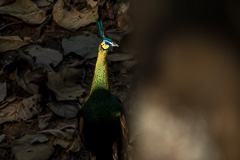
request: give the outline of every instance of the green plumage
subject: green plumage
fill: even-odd
[[[113,145],[114,141],[121,141],[121,125],[120,121],[122,114],[122,105],[118,98],[111,94],[108,90],[102,89],[98,89],[94,90],[90,96],[84,104],[81,110],[81,115],[84,121],[82,130],[83,130],[82,136],[84,143],[91,152],[96,155],[97,160],[113,160]],[[121,143],[118,144],[119,154],[121,151]]]
[[[111,94],[108,90],[102,89],[97,89],[98,90],[94,90],[86,102],[85,101],[81,110],[82,114],[83,113],[85,121],[93,122],[96,123],[94,122],[109,121],[115,121],[119,122],[121,114],[122,114],[122,105],[118,98]]]

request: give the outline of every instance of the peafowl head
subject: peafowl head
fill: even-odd
[[[97,21],[97,22],[99,29],[100,35],[103,41],[102,42],[100,45],[100,49],[107,51],[111,50],[113,47],[119,47],[117,43],[114,42],[110,39],[106,37],[105,37],[103,28],[102,21]]]
[[[101,48],[104,50],[109,50],[113,48],[114,47],[119,47],[118,44],[117,44],[110,39],[105,37],[104,36],[103,41],[101,44]]]

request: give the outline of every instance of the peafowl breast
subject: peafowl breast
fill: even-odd
[[[125,120],[125,114],[124,110],[123,105],[120,100],[109,91],[108,78],[107,61],[106,59],[108,51],[113,47],[117,45],[109,39],[103,37],[103,42],[99,46],[98,52],[98,56],[95,68],[90,94],[86,99],[80,110],[79,119],[79,132],[83,142],[88,150],[91,152],[91,158],[98,160],[107,160],[126,159],[126,155],[124,149],[127,143],[127,132],[128,132]]]

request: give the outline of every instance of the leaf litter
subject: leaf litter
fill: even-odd
[[[34,95],[30,97],[22,100],[20,99],[14,100],[13,102],[9,102],[9,103],[0,108],[0,125],[6,122],[11,122],[23,120],[28,120],[37,115],[41,112],[42,108],[42,107],[39,103],[41,100],[41,96],[39,95]]]
[[[4,140],[6,136],[4,135],[6,134],[1,134],[3,135],[0,135],[0,145]]]
[[[63,1],[65,0],[57,0],[57,1],[54,6],[53,11],[53,17],[56,22],[58,25],[70,30],[73,29],[78,29],[81,27],[83,27],[92,23],[96,21],[94,20],[98,18],[98,6],[96,1],[92,0],[87,0],[88,6],[80,10],[76,9],[73,4],[68,4]]]
[[[18,100],[12,102],[6,105],[2,108],[0,110],[0,125],[6,122],[14,122],[18,121],[17,115],[17,111],[19,104],[21,100],[18,99]]]
[[[61,123],[54,129],[49,129],[41,131],[40,131],[37,133],[51,135],[55,137],[54,142],[54,146],[58,145],[62,147],[63,148],[67,149],[67,152],[71,151],[72,152],[76,152],[80,151],[82,145],[80,142],[79,136],[77,136],[77,129],[75,125],[71,125],[63,123]]]
[[[27,49],[24,50],[28,52],[29,56],[30,55],[36,60],[37,66],[38,67],[43,67],[50,70],[53,70],[53,67],[55,67],[62,61],[63,57],[61,53],[59,51],[47,48],[42,48],[41,46],[37,45],[30,45],[32,46],[28,46]]]
[[[53,0],[33,0],[34,3],[39,7],[44,7],[48,6],[53,3]]]
[[[33,138],[31,142],[30,141],[31,144],[38,143],[43,143],[48,141],[49,140],[46,136],[42,135],[40,135],[38,136]]]
[[[61,123],[54,129],[48,129],[37,132],[38,133],[45,134],[49,134],[62,139],[72,140],[74,138],[74,134],[76,134],[76,127],[75,125],[71,125],[63,123]]]
[[[67,119],[76,117],[79,109],[80,109],[80,104],[76,102],[72,101],[55,101],[57,102],[52,101],[47,104],[50,109],[57,115],[62,117],[67,118]]]
[[[28,44],[30,43],[26,41],[24,41],[18,36],[0,36],[0,52],[5,52],[11,50],[15,50],[19,48]]]
[[[7,94],[7,85],[5,81],[4,83],[0,83],[0,102],[2,102],[5,98]]]
[[[40,102],[42,97],[38,94],[37,94],[35,95],[34,95],[30,97],[25,99],[20,103],[17,111],[17,115],[18,119],[25,120],[27,120],[37,115],[42,111],[42,107],[39,102]]]
[[[24,22],[32,24],[41,24],[46,18],[46,11],[39,9],[36,4],[35,4],[30,0],[17,0],[14,2],[0,7],[0,14],[6,14],[22,19]]]
[[[79,81],[80,78],[81,80],[81,75],[83,75],[83,73],[81,69],[70,68],[68,67],[64,67],[58,72],[48,72],[48,80],[47,85],[50,90],[53,91],[53,92],[55,96],[58,101],[63,100],[78,100],[85,91],[84,87],[83,89]]]
[[[93,68],[92,62],[96,60],[89,60],[97,57],[98,47],[102,40],[95,33],[97,32],[96,25],[88,25],[94,22],[98,16],[98,6],[101,6],[101,12],[103,13],[105,3],[107,2],[112,10],[106,12],[105,18],[113,22],[105,22],[110,26],[106,33],[107,37],[111,38],[119,44],[126,35],[131,32],[132,28],[127,25],[126,17],[129,9],[128,3],[124,5],[120,3],[106,1],[99,2],[93,0],[81,1],[76,1],[58,0],[54,2],[51,0],[36,0],[32,1],[28,0],[19,0],[13,1],[9,0],[1,4],[0,15],[4,9],[5,14],[17,17],[25,21],[21,24],[18,23],[8,26],[9,21],[6,21],[4,30],[8,30],[8,28],[16,28],[15,25],[24,26],[24,22],[32,24],[45,24],[38,38],[42,40],[41,45],[31,45],[33,36],[29,30],[29,34],[21,34],[21,38],[18,36],[12,37],[5,34],[1,37],[7,37],[7,42],[2,54],[7,54],[12,50],[18,49],[18,57],[9,63],[0,64],[3,75],[8,75],[6,80],[0,79],[1,84],[10,81],[21,87],[30,94],[25,93],[19,97],[4,97],[0,105],[0,124],[7,128],[6,122],[15,122],[24,121],[26,124],[30,119],[35,125],[38,120],[39,133],[35,135],[27,133],[19,139],[15,140],[12,144],[12,151],[16,159],[24,159],[27,154],[27,159],[48,159],[53,153],[56,146],[61,146],[65,152],[69,152],[72,158],[74,157],[71,152],[78,152],[77,154],[83,150],[83,145],[77,135],[77,130],[75,125],[66,124],[61,122],[76,120],[76,116],[80,106],[79,99],[83,99],[90,86],[91,73]],[[136,54],[119,52],[115,54],[108,55],[108,60],[113,64],[121,63],[128,67],[135,65],[134,58]],[[60,37],[56,34],[61,33],[68,33],[67,38]],[[73,56],[78,56],[77,60],[73,63],[68,61]],[[62,48],[55,50],[50,48],[58,48],[62,40]],[[75,30],[85,26],[84,30],[90,30],[82,33],[82,29]],[[53,15],[53,18],[46,22],[46,18]],[[47,33],[49,29],[55,31],[52,33]],[[86,72],[87,80],[83,83]],[[119,70],[126,69],[121,67],[124,65],[120,65]],[[120,81],[114,78],[109,81]],[[46,155],[40,154],[40,152],[44,153],[48,150]],[[11,10],[13,9],[17,10],[14,14]],[[62,49],[67,53],[62,55]],[[25,9],[25,14],[20,13]],[[117,26],[117,28],[113,28],[111,25]],[[84,159],[90,158],[85,155]],[[64,28],[55,27],[58,25]],[[49,9],[53,6],[53,11]],[[67,32],[65,29],[72,30]],[[6,94],[12,94],[11,91]],[[69,67],[78,67],[78,69],[74,68]],[[27,5],[31,6],[27,9]],[[17,33],[21,32],[21,28]],[[43,88],[46,91],[42,92]],[[21,5],[15,6],[19,3]],[[46,144],[46,146],[41,145]]]
[[[54,149],[52,141],[48,141],[47,138],[42,138],[46,136],[44,136],[40,134],[37,134],[29,135],[28,134],[12,142],[12,151],[15,156],[16,159],[19,160],[47,160],[53,153],[55,149]]]
[[[98,36],[90,32],[85,31],[82,35],[78,36],[75,36],[65,39],[62,40],[62,46],[66,53],[71,53],[71,52],[76,54],[86,59],[89,59],[97,57],[98,49],[99,45],[102,41]]]
[[[53,114],[54,113],[50,112],[48,113],[43,115],[39,115],[38,118],[38,126],[40,130],[42,130],[48,127],[50,119],[52,118]]]
[[[37,94],[39,89],[39,86],[35,84],[32,83],[28,83],[25,78],[25,77],[29,72],[30,74],[30,70],[22,70],[24,71],[19,73],[18,71],[20,70],[16,69],[17,70],[9,75],[9,79],[10,79],[17,82],[17,84],[23,88],[23,89],[29,93],[33,94]]]

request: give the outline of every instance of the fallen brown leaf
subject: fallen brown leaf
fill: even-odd
[[[37,94],[35,95],[34,95],[30,97],[23,100],[19,105],[17,112],[17,117],[22,120],[27,120],[40,113],[42,109],[42,107],[39,103],[41,100],[41,96]]]
[[[31,144],[31,142],[35,139],[40,136],[43,136],[40,134],[36,134],[34,135],[26,135],[14,141],[11,146],[12,146],[12,152],[15,156],[16,160],[47,160],[52,154],[54,152],[53,143],[50,141],[42,143],[37,143]]]
[[[64,0],[58,0],[55,4],[53,10],[53,17],[57,24],[65,28],[70,30],[73,29],[77,29],[81,27],[83,27],[96,21],[94,20],[98,18],[98,9],[97,2],[94,2],[94,0],[88,0],[88,4],[90,5],[90,9],[87,7],[79,11],[75,8],[73,7],[72,6],[70,10],[67,10],[63,1]]]
[[[40,129],[41,130],[45,129],[49,124],[49,120],[52,118],[53,114],[54,113],[50,112],[44,115],[39,115],[38,118],[38,125]]]
[[[42,48],[41,46],[37,45],[29,45],[26,50],[29,54],[30,55],[36,59],[37,67],[45,67],[46,69],[53,70],[53,68],[51,66],[55,67],[62,61],[63,57],[61,53],[59,51],[48,48]]]
[[[74,125],[69,125],[64,123],[60,123],[55,129],[51,129],[43,130],[36,133],[38,133],[49,134],[54,136],[58,138],[70,140],[74,139],[73,138],[74,133],[75,135],[76,130],[76,126]]]
[[[76,103],[78,102],[66,101],[55,101],[57,102],[52,101],[47,104],[52,111],[59,116],[69,119],[69,118],[73,118],[77,116],[78,111],[80,108],[80,104]]]
[[[41,24],[46,18],[46,11],[42,10],[39,9],[36,4],[35,4],[30,0],[16,0],[15,2],[5,5],[1,7],[0,8],[0,14],[8,14],[21,19],[26,22],[32,24]]]
[[[48,72],[48,80],[47,85],[50,90],[52,90],[55,95],[57,100],[78,100],[85,91],[86,90],[82,88],[78,81],[79,81],[80,76],[83,74],[81,69],[70,68],[68,67],[64,67],[58,72]]]
[[[7,86],[5,81],[4,83],[0,83],[0,102],[2,102],[5,98],[7,94]]]
[[[4,51],[14,50],[19,48],[25,45],[29,44],[29,43],[24,41],[18,36],[0,36],[0,52],[6,52]]]
[[[21,100],[18,99],[18,100],[11,103],[10,103],[3,108],[0,109],[0,125],[6,122],[13,122],[18,120],[17,117],[17,111],[19,104]]]

